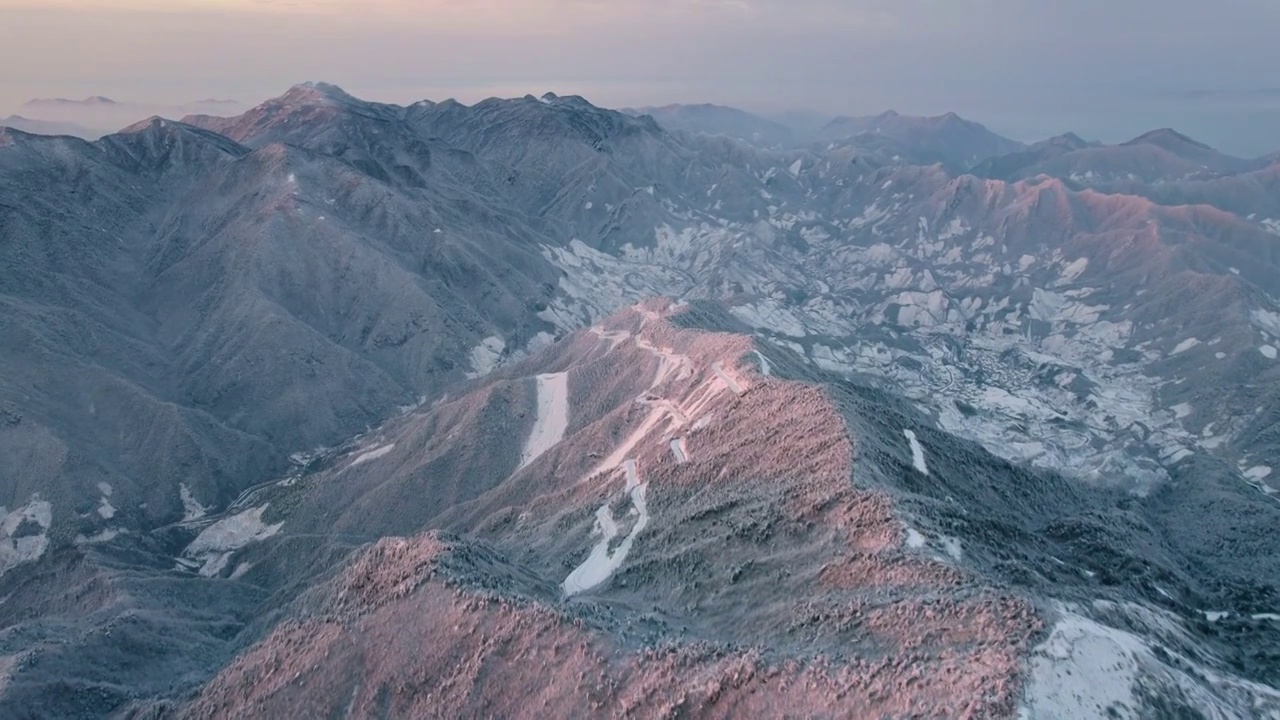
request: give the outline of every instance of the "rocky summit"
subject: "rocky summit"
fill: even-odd
[[[573,95],[391,105],[363,101],[330,84],[307,83],[235,117],[151,118],[95,141],[0,128],[0,718],[484,717],[1280,718],[1280,255],[1280,162],[1232,157],[1167,128],[1112,146],[1067,135],[1023,145],[957,116],[840,118],[809,134],[732,108],[703,105],[612,111]]]

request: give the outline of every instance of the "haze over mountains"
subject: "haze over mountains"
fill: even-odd
[[[94,140],[117,131],[150,116],[180,117],[194,113],[227,113],[243,111],[246,106],[235,100],[208,99],[180,104],[140,103],[119,101],[97,95],[81,99],[53,98],[38,98],[27,101],[7,118],[0,119],[0,125],[36,134],[53,135],[68,135]]]
[[[465,716],[540,707],[546,715],[758,715],[1006,717],[1276,717],[1280,712],[1280,512],[1273,468],[1280,467],[1280,163],[1227,156],[1169,129],[1108,146],[1068,135],[1026,146],[957,116],[837,118],[811,138],[803,130],[713,105],[612,112],[573,95],[390,105],[363,101],[329,84],[305,84],[243,113],[148,119],[95,142],[0,129],[0,707],[40,717]]]

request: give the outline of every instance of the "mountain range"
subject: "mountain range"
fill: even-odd
[[[77,137],[85,139],[96,139],[107,133],[98,133],[75,123],[34,119],[16,115],[11,115],[5,118],[0,118],[0,126],[12,128],[27,133],[39,135],[64,135]]]
[[[159,115],[178,117],[193,113],[212,112],[238,112],[244,109],[244,105],[234,100],[208,99],[182,104],[140,103],[114,100],[103,96],[93,96],[83,99],[51,98],[38,98],[27,101],[19,108],[17,113],[0,121],[0,125],[36,134],[49,135],[69,135],[89,140],[95,140],[118,131],[148,116]]]
[[[667,130],[682,130],[713,135],[723,135],[745,141],[758,146],[781,148],[793,146],[798,138],[806,137],[802,130],[734,108],[709,104],[691,105],[681,105],[677,104],[658,107],[624,108],[619,112],[634,116],[649,115]]]
[[[1067,135],[1028,147],[955,116],[836,119],[811,140],[708,106],[615,112],[573,95],[382,105],[310,82],[238,115],[147,119],[94,142],[0,130],[0,708],[22,717],[603,716],[1254,717],[1280,717],[1280,507],[1272,468],[1280,465],[1280,215],[1275,161],[1234,159],[1167,129],[1110,147]]]

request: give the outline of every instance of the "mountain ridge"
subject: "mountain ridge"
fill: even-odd
[[[1121,706],[1226,714],[1276,705],[1274,546],[1278,309],[1265,168],[1207,180],[1087,187],[1059,173],[1003,181],[866,152],[867,141],[769,151],[732,138],[677,131],[569,96],[395,105],[363,102],[332,86],[310,83],[233,118],[150,119],[95,143],[10,133],[0,147],[0,206],[4,351],[0,353],[0,592],[6,593],[3,704],[87,715],[223,716],[306,701],[325,711],[375,706],[382,685],[406,713],[425,706],[400,654],[380,665],[360,636],[395,638],[397,624],[434,607],[477,633],[495,633],[545,654],[578,643],[630,659],[603,690],[579,688],[573,673],[552,681],[548,707],[675,708],[678,672],[646,674],[639,660],[674,644],[674,663],[726,689],[694,698],[695,714],[716,715],[789,701],[822,712],[823,693],[788,694],[811,679],[873,714],[918,697],[942,714],[1097,713]],[[461,714],[513,696],[475,678],[444,701]],[[128,642],[147,647],[148,666],[98,672],[82,659],[119,657]],[[288,659],[292,647],[310,659],[260,686],[246,679]],[[932,694],[891,692],[913,669],[938,682]],[[875,672],[853,672],[852,648],[890,654]],[[448,622],[415,626],[418,641],[452,637]],[[1071,135],[1018,153],[1093,147]],[[68,583],[111,589],[59,604]],[[998,671],[954,661],[975,652]],[[442,683],[450,668],[412,665]],[[590,652],[565,667],[599,668]]]

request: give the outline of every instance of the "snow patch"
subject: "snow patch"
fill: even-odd
[[[803,166],[803,159],[797,159],[789,168],[789,172],[793,177],[797,177],[800,173]]]
[[[755,354],[760,364],[760,368],[761,374],[767,377],[772,376],[772,366],[764,355],[757,350]]]
[[[82,534],[76,536],[74,543],[78,545],[90,545],[106,543],[114,539],[119,536],[127,533],[127,531],[119,528],[109,528],[87,537]]]
[[[112,519],[116,513],[116,509],[111,504],[106,497],[102,497],[96,511],[99,516],[107,520]]]
[[[348,468],[357,466],[383,457],[390,453],[395,447],[395,443],[391,443],[366,452],[356,457]]]
[[[914,431],[906,428],[903,432],[909,443],[912,453],[912,460],[914,468],[922,474],[928,475],[928,471],[925,459],[923,448]]]
[[[608,502],[598,509],[596,515],[596,526],[602,537],[593,547],[589,555],[561,584],[567,596],[572,596],[599,586],[609,578],[622,564],[640,532],[647,526],[649,519],[646,500],[647,485],[638,481],[634,460],[628,460],[626,467],[628,489],[632,505],[638,514],[638,518],[627,536],[613,552],[609,553],[609,546],[619,533]]]
[[[682,464],[688,461],[687,449],[683,438],[673,438],[670,442],[670,446],[677,463]]]
[[[469,379],[475,379],[487,375],[496,368],[506,346],[504,340],[497,336],[489,336],[470,352],[470,360],[473,370],[465,375]]]
[[[1251,468],[1244,473],[1247,478],[1257,481],[1260,481],[1270,476],[1272,472],[1272,468],[1268,466],[1256,466]]]
[[[1137,635],[1101,624],[1063,607],[1062,617],[1054,626],[1048,639],[1032,650],[1030,669],[1019,718],[1030,720],[1063,720],[1079,718],[1145,718],[1154,711],[1137,692],[1141,688],[1143,696],[1178,696],[1202,717],[1275,717],[1280,705],[1280,692],[1273,688],[1221,674],[1164,644],[1158,649]],[[1206,618],[1216,622],[1227,614],[1205,613]],[[1114,605],[1098,601],[1096,606]]]
[[[1171,355],[1178,355],[1199,345],[1200,341],[1196,338],[1189,338],[1181,342],[1172,350]]]
[[[1170,408],[1174,411],[1176,418],[1183,419],[1191,415],[1193,411],[1192,406],[1188,403],[1181,403]]]
[[[52,505],[47,501],[40,500],[38,496],[33,496],[31,501],[9,513],[0,505],[0,515],[4,516],[0,524],[0,575],[20,564],[38,560],[49,547],[48,531],[52,521]],[[31,523],[39,528],[38,532],[31,532]],[[15,537],[21,531],[21,536]]]
[[[267,539],[275,535],[283,526],[283,522],[272,525],[267,524],[261,519],[269,504],[264,505],[221,520],[204,529],[187,548],[186,554],[195,556],[211,552],[221,552],[239,549],[251,543]]]
[[[1021,718],[1049,720],[1108,717],[1108,709],[1131,709],[1138,706],[1133,687],[1140,676],[1137,657],[1144,649],[1142,642],[1135,636],[1099,624],[1079,615],[1069,614],[1055,625],[1048,639],[1033,650]]]
[[[221,573],[225,568],[231,556],[232,552],[224,552],[211,555],[199,569],[197,573],[203,577],[214,577]]]
[[[957,538],[947,536],[943,536],[939,538],[945,553],[958,563],[963,558],[962,551],[961,541]]]
[[[524,468],[561,441],[567,428],[568,414],[568,390],[567,373],[563,373],[545,374],[537,376],[537,416],[523,453],[519,468]]]
[[[1061,274],[1061,280],[1067,282],[1074,281],[1087,269],[1088,263],[1088,258],[1079,258],[1068,265],[1064,268]]]
[[[727,373],[721,362],[717,361],[712,364],[712,368],[714,372],[729,388],[733,392],[738,395],[742,395],[743,389],[740,384]]]
[[[1278,352],[1276,347],[1269,345],[1261,345],[1258,350],[1267,358],[1274,360],[1277,358]]]
[[[905,541],[908,548],[919,549],[925,547],[927,543],[926,538],[919,532],[912,528],[907,528]]]
[[[192,493],[186,484],[180,484],[180,496],[184,509],[184,513],[183,522],[191,522],[202,518],[208,513],[208,508],[200,504],[194,497]]]
[[[202,576],[211,577],[220,574],[235,551],[255,542],[263,541],[277,534],[283,526],[284,522],[268,525],[261,519],[269,504],[267,504],[221,520],[204,529],[184,551],[182,555],[203,562],[199,572]]]

